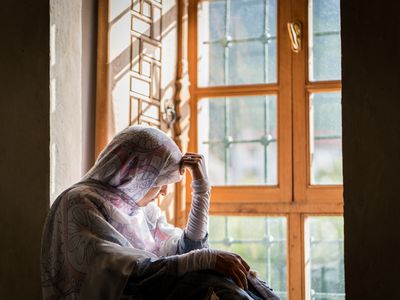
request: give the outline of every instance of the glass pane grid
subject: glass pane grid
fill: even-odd
[[[228,0],[218,0],[216,1],[200,1],[198,7],[198,18],[199,22],[198,29],[198,67],[199,71],[198,86],[210,86],[267,83],[275,83],[277,70],[276,56],[276,0],[250,0],[246,1]]]
[[[250,217],[218,216],[210,216],[209,242],[211,247],[217,249],[233,252],[242,256],[251,267],[257,271],[259,277],[267,282],[267,284],[273,288],[275,293],[282,299],[287,299],[286,278],[286,218],[282,217]]]
[[[340,0],[310,0],[309,4],[309,79],[312,81],[341,80],[341,59],[340,20]]]
[[[199,152],[203,153],[207,160],[210,179],[212,185],[277,185],[277,106],[276,95],[272,96],[257,96],[202,99],[199,103],[198,110],[198,138]]]
[[[318,185],[335,185],[342,184],[342,138],[341,115],[341,92],[330,92],[328,93],[319,93],[311,94],[310,99],[310,142],[311,174],[311,184]]]
[[[323,217],[307,217],[305,225],[305,233],[306,255],[305,259],[306,265],[306,287],[307,299],[315,300],[319,299],[332,300],[345,299],[344,278],[344,256],[343,217],[331,217],[325,216]]]

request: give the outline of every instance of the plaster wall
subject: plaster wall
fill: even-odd
[[[1,203],[0,216],[0,299],[41,299],[39,264],[40,242],[42,227],[49,204],[49,172],[50,168],[49,155],[50,128],[49,101],[49,2],[45,0],[29,0],[25,1],[1,0],[0,27],[2,32],[0,42],[0,137],[0,199]]]
[[[50,156],[51,160],[50,179],[50,197],[52,202],[66,188],[80,179],[82,170],[82,73],[82,9],[81,0],[50,0],[50,89],[51,93],[50,102]]]
[[[343,151],[344,179],[344,195],[346,299],[350,300],[369,299],[399,299],[400,265],[400,196],[399,192],[400,168],[400,47],[398,14],[400,10],[400,3],[396,1],[373,1],[354,0],[341,2],[342,32]]]

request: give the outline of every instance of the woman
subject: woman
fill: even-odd
[[[194,153],[182,154],[174,142],[160,130],[143,126],[131,126],[117,135],[99,156],[94,166],[81,181],[65,191],[57,198],[50,210],[43,230],[41,260],[43,298],[49,299],[207,299],[213,295],[223,299],[258,299],[256,293],[274,296],[264,284],[249,274],[249,266],[240,256],[227,252],[208,249],[207,241],[208,212],[210,189],[203,157]],[[167,185],[180,181],[185,168],[190,170],[192,177],[192,205],[187,226],[183,231],[168,224],[164,216],[152,200],[167,193]]]

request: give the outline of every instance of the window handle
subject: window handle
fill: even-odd
[[[301,47],[302,29],[302,25],[300,21],[295,21],[297,22],[291,22],[287,23],[287,27],[288,29],[289,35],[291,42],[291,48],[293,52],[298,53],[301,51]]]

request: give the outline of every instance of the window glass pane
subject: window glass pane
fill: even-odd
[[[232,97],[222,98],[205,98],[198,102],[198,151],[205,155],[210,179],[212,185],[249,185],[253,184],[264,185],[277,185],[277,99],[275,95],[269,96]]]
[[[242,256],[250,266],[258,272],[260,278],[264,280],[273,288],[275,293],[282,299],[287,299],[286,278],[286,218],[282,217],[262,217],[210,216],[209,241],[212,248],[234,252]]]
[[[257,38],[264,33],[264,8],[265,10],[264,0],[241,1],[239,0],[229,0],[225,2],[229,9],[229,14],[230,18],[229,22],[230,32],[233,38],[238,39],[253,38]],[[270,9],[270,7],[268,6],[265,8]]]
[[[330,93],[324,93],[312,94],[310,98],[310,149],[311,171],[311,184],[323,185],[336,184],[342,184],[342,140],[341,135],[342,131],[341,126],[341,92],[332,92]]]
[[[345,299],[344,272],[343,221],[343,217],[335,217],[307,217],[305,225],[305,247],[306,287],[307,299],[313,299],[336,300]]]
[[[309,3],[309,60],[309,78],[311,81],[332,80],[341,80],[341,52],[340,29],[340,0],[310,0]]]
[[[226,50],[226,54],[225,56],[228,61],[229,69],[227,73],[228,80],[226,84],[233,85],[245,84],[249,82],[255,83],[259,83],[261,78],[263,78],[264,74],[264,69],[258,66],[262,66],[264,58],[264,45],[259,42],[246,42],[244,43],[233,43],[230,48]]]
[[[204,50],[208,52],[209,54],[208,58],[207,56],[207,61],[208,59],[210,65],[214,66],[213,70],[206,76],[208,76],[209,84],[212,85],[216,85],[220,82],[223,82],[225,77],[224,66],[224,47],[219,44],[206,44],[208,45],[204,45]]]
[[[205,86],[232,85],[247,84],[275,83],[277,74],[276,53],[276,0],[250,0],[246,1],[238,0],[215,0],[211,1],[199,1],[198,8],[198,86]]]

